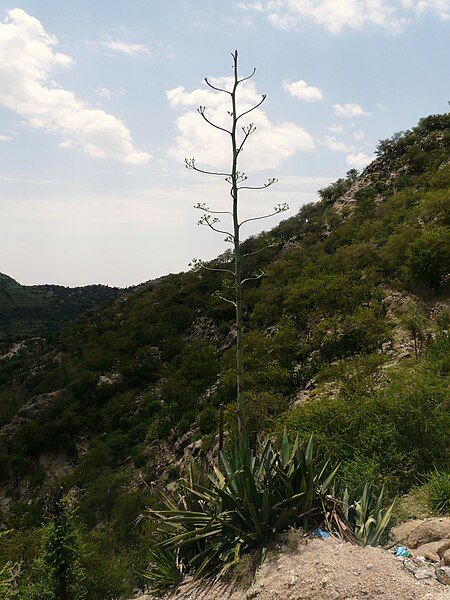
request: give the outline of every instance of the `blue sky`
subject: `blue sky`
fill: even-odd
[[[243,75],[256,65],[257,75],[243,91],[243,108],[266,92],[269,98],[254,116],[258,129],[245,155],[244,166],[255,183],[276,175],[280,179],[276,187],[241,198],[244,217],[261,213],[280,202],[289,202],[293,215],[303,203],[316,199],[316,190],[354,167],[362,169],[371,159],[378,140],[413,126],[424,115],[447,111],[450,7],[449,0],[268,0],[240,2],[232,0],[25,1],[16,4],[0,0],[0,270],[25,283],[57,283],[69,286],[96,283],[125,286],[185,268],[192,257],[211,258],[227,247],[221,237],[195,225],[199,216],[192,207],[197,201],[224,208],[229,197],[225,184],[184,170],[183,156],[196,156],[199,164],[214,167],[226,164],[227,154],[221,140],[204,127],[194,107],[205,103],[214,119],[226,119],[226,105],[201,83],[205,75],[222,78],[230,75],[231,51],[238,48]]]

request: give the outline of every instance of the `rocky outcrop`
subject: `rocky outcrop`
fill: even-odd
[[[450,517],[443,517],[419,520],[414,520],[398,525],[391,530],[391,536],[393,540],[411,550],[413,556],[404,560],[404,567],[418,580],[431,580],[436,579],[444,585],[450,585]]]
[[[48,409],[61,394],[62,390],[58,390],[45,394],[39,395],[32,399],[19,409],[16,415],[5,425],[0,430],[0,439],[8,440],[12,439],[17,431],[27,422],[35,419],[43,412]]]
[[[213,342],[217,342],[220,338],[220,335],[217,326],[214,321],[214,320],[209,317],[203,316],[198,316],[193,322],[186,334],[185,337],[186,340],[205,340]]]
[[[123,374],[116,372],[114,373],[109,373],[101,374],[97,382],[97,387],[102,387],[114,385],[119,385],[123,380]]]
[[[394,542],[400,543],[408,548],[414,550],[429,543],[450,539],[450,517],[441,517],[421,520],[420,519],[409,521],[395,526],[391,531],[391,537]]]

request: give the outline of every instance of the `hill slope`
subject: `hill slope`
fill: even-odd
[[[247,241],[244,248],[250,255],[246,273],[265,270],[264,280],[249,285],[245,297],[246,420],[250,433],[277,435],[284,427],[306,439],[312,432],[331,461],[342,463],[341,479],[355,487],[368,478],[377,487],[385,485],[390,495],[406,492],[432,469],[448,469],[447,431],[448,346],[449,188],[449,115],[435,115],[422,120],[416,128],[380,143],[377,159],[359,176],[355,171],[320,192],[321,202],[307,205],[270,232],[277,245],[258,254],[268,233]],[[167,484],[179,475],[183,462],[192,456],[201,461],[215,450],[219,406],[223,403],[228,430],[234,421],[234,335],[232,310],[213,293],[224,285],[218,273],[192,271],[166,277],[84,316],[47,340],[0,362],[0,436],[3,520],[7,525],[26,532],[42,523],[45,494],[56,485],[79,488],[80,517],[90,532],[88,538],[98,552],[98,569],[109,573],[112,560],[125,581],[123,549],[134,553],[133,571],[145,568],[146,531],[133,526],[135,518],[152,497],[154,483]],[[226,253],[212,264],[227,264]]]
[[[71,288],[55,285],[43,285],[23,286],[9,276],[0,273],[0,339],[20,339],[36,335],[41,335],[58,329],[84,312],[97,307],[105,302],[123,294],[123,290],[100,285]]]

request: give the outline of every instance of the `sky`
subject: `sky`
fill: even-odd
[[[196,224],[201,215],[192,207],[199,202],[222,211],[230,204],[227,184],[220,178],[186,171],[183,159],[195,157],[197,166],[207,169],[226,169],[230,159],[227,135],[208,127],[195,108],[205,105],[207,117],[226,127],[229,96],[210,90],[202,79],[207,75],[218,87],[229,87],[233,50],[239,49],[239,71],[244,77],[257,68],[255,76],[240,86],[239,109],[246,110],[267,93],[265,103],[251,114],[256,130],[247,143],[241,166],[253,186],[277,176],[278,183],[263,191],[241,192],[242,219],[271,212],[273,206],[287,201],[291,208],[282,218],[295,214],[303,204],[317,199],[317,191],[353,168],[362,169],[373,159],[377,141],[414,126],[422,116],[448,111],[450,0],[88,0],[0,1],[0,270],[24,284],[54,283],[69,286],[99,283],[124,287],[187,268],[192,258],[211,259],[228,247],[222,236]],[[245,225],[245,235],[253,235],[276,224],[275,219]]]

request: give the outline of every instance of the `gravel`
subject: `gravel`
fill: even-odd
[[[225,584],[187,582],[166,598],[181,600],[370,600],[374,599],[393,600],[450,600],[450,587],[438,582],[432,568],[428,576],[417,579],[412,572],[406,570],[402,559],[395,558],[393,553],[382,549],[369,547],[363,548],[331,538],[325,540],[315,539],[297,547],[295,551],[284,550],[269,560],[259,569],[253,584],[249,589],[244,590]],[[151,599],[147,596],[141,596],[140,600]]]

